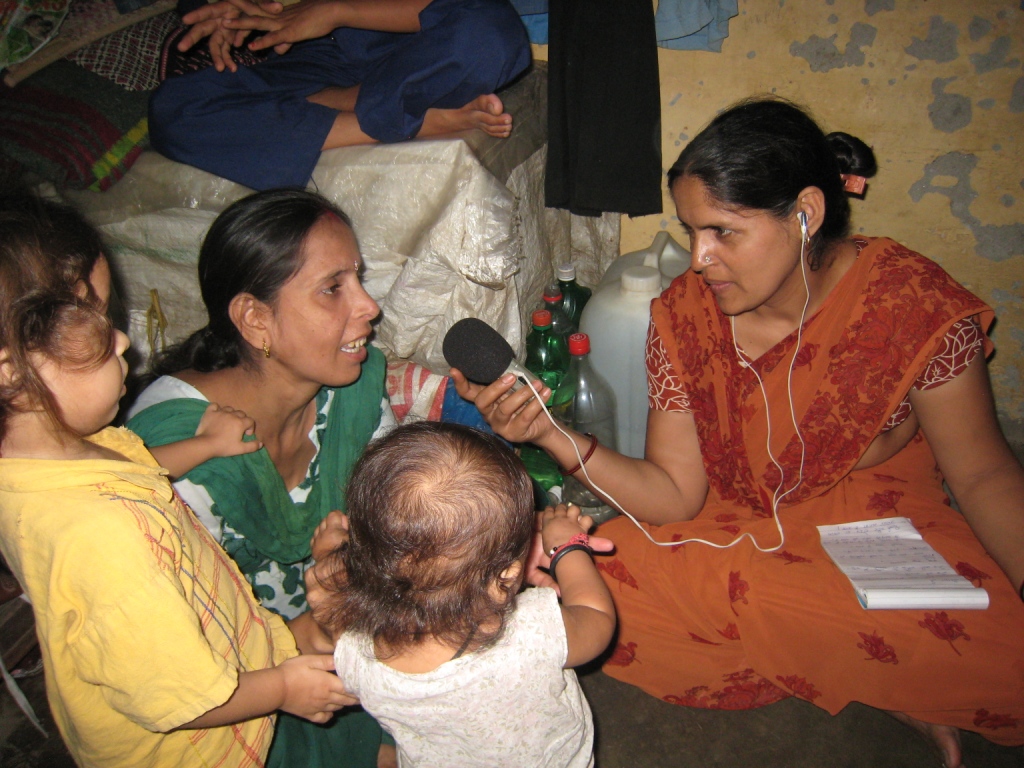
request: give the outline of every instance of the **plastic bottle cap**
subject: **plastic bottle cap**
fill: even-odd
[[[627,267],[622,273],[621,278],[622,290],[626,292],[661,292],[661,273],[653,267],[639,266]]]
[[[534,310],[532,314],[532,324],[536,327],[543,328],[551,325],[551,311],[544,309]]]
[[[589,354],[590,350],[590,343],[589,336],[584,333],[573,333],[568,338],[568,344],[570,355],[580,355]]]
[[[555,285],[546,287],[544,290],[544,301],[562,301],[562,289],[559,288],[557,282]]]
[[[568,282],[575,279],[575,267],[571,263],[566,265],[559,265],[557,268],[557,273],[559,281]]]

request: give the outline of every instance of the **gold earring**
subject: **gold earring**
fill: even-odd
[[[266,340],[264,340],[262,347],[265,358],[269,359],[271,355],[270,348]]]

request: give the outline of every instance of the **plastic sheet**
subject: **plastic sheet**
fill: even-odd
[[[526,318],[558,263],[573,259],[582,278],[594,282],[618,253],[618,216],[593,219],[573,231],[574,216],[543,209],[543,147],[514,169],[505,185],[483,167],[469,146],[459,138],[339,149],[324,152],[310,184],[351,216],[366,266],[365,286],[383,310],[375,340],[391,358],[411,360],[439,372],[448,372],[440,347],[445,331],[460,318],[471,316],[487,321],[521,351]],[[168,343],[179,340],[206,323],[196,277],[196,262],[202,238],[217,214],[232,202],[252,192],[243,186],[147,152],[115,187],[104,193],[65,193],[101,231],[107,241],[122,297],[130,313],[132,344],[148,359],[153,318],[151,290],[157,289]]]

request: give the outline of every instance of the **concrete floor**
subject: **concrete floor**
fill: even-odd
[[[669,704],[606,676],[596,666],[577,670],[592,709],[597,730],[596,759],[597,768],[749,768],[941,768],[942,762],[929,742],[885,713],[854,703],[835,717],[795,697],[761,709],[735,712],[692,709]],[[22,688],[51,735],[45,740],[23,715],[4,686],[0,683],[0,768],[74,768],[48,712],[42,675],[21,680]],[[963,733],[964,764],[968,768],[1024,768],[1024,747],[998,747],[975,733]],[[1017,441],[1011,445],[1018,458],[1024,460],[1024,445]]]
[[[595,670],[581,670],[580,677],[594,714],[597,732],[596,761],[599,768],[646,768],[680,766],[691,768],[782,768],[940,768],[941,762],[925,740],[884,713],[853,704],[835,718],[805,702],[793,698],[758,710],[735,712],[710,711],[684,708],[662,702]],[[42,675],[22,680],[23,688],[51,735],[45,740],[22,715],[5,689],[0,686],[0,766],[7,768],[73,768],[74,764],[60,741],[46,706]],[[964,734],[965,765],[969,768],[1024,768],[1024,749],[999,747],[974,734]]]
[[[666,703],[596,671],[581,674],[581,680],[595,716],[597,731],[597,762],[600,768],[644,768],[658,766],[686,766],[690,768],[745,768],[749,766],[797,768],[941,768],[941,760],[928,742],[886,714],[854,703],[836,717],[806,702],[793,698],[756,710],[728,712],[692,709]],[[974,734],[964,734],[964,763],[969,768],[1024,768],[1024,749],[999,747]]]

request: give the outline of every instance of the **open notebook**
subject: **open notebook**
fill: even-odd
[[[907,517],[897,517],[836,525],[818,526],[823,547],[835,563],[849,578],[863,607],[869,609],[986,609],[989,603],[988,593],[957,573],[922,537]]]

